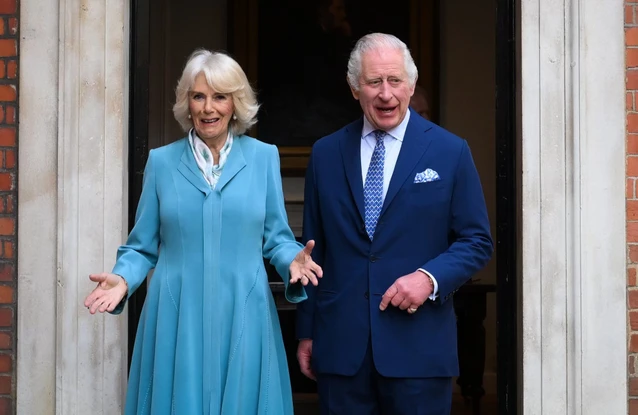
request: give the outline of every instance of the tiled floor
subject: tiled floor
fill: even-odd
[[[295,403],[295,415],[319,415],[316,399],[316,395],[312,394],[296,396]],[[453,399],[453,406],[451,415],[473,415],[471,405],[465,403],[460,395],[455,395]],[[480,415],[497,415],[497,402],[496,397],[492,395],[488,395],[482,400],[480,410]]]

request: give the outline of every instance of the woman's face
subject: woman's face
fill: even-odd
[[[196,78],[194,84],[189,92],[189,108],[195,130],[197,134],[202,140],[207,141],[225,140],[227,136],[229,123],[234,112],[234,106],[232,96],[229,94],[218,93],[208,85],[206,78],[201,72]]]

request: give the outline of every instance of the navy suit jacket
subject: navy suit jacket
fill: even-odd
[[[317,141],[313,147],[306,175],[303,232],[304,241],[315,239],[314,260],[323,267],[324,276],[317,287],[307,288],[308,300],[299,304],[297,318],[297,337],[313,339],[312,366],[317,373],[354,375],[360,367],[370,339],[376,369],[381,375],[389,377],[448,377],[458,375],[456,324],[452,295],[489,261],[493,248],[485,202],[479,178],[467,142],[411,111],[411,115],[372,242],[367,236],[364,225],[364,203],[360,151],[363,118]],[[436,301],[427,301],[413,315],[392,306],[384,311],[378,310],[382,295],[397,278],[419,269],[424,268],[438,280],[438,297]],[[414,184],[415,176],[428,168],[438,172],[440,180]]]

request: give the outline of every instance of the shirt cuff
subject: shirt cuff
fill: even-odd
[[[431,278],[433,285],[433,291],[432,293],[429,297],[430,300],[435,301],[438,295],[438,283],[436,279],[432,274],[425,270],[419,267],[418,271],[420,271],[424,273]]]

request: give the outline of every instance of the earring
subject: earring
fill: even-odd
[[[191,119],[192,117],[189,113],[188,115],[188,119]]]
[[[234,119],[232,120],[237,120],[237,117],[234,113],[232,118]]]

